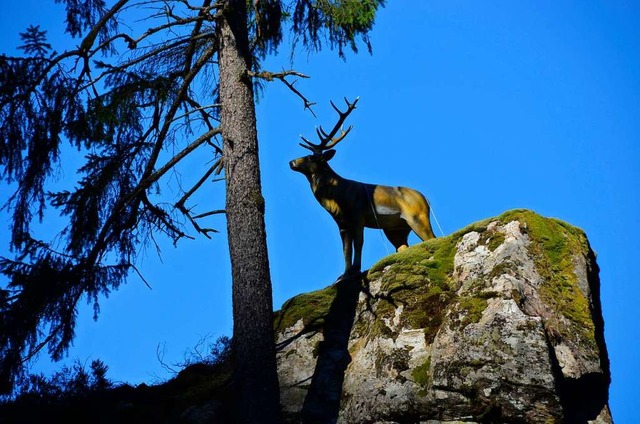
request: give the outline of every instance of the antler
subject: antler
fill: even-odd
[[[331,104],[334,109],[339,115],[339,119],[333,129],[328,133],[324,131],[322,127],[317,128],[316,132],[320,140],[319,144],[310,143],[304,136],[300,136],[306,144],[298,143],[303,147],[315,153],[321,153],[321,152],[332,148],[345,138],[352,128],[352,126],[349,126],[346,131],[342,129],[342,125],[347,117],[356,107],[359,98],[358,96],[352,104],[345,97],[344,100],[347,105],[347,110],[343,113],[331,100]],[[341,134],[337,137],[334,137],[340,129]]]

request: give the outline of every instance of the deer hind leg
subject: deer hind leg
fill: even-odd
[[[431,225],[429,217],[429,211],[412,215],[406,220],[408,224],[415,233],[424,241],[435,238]]]
[[[395,247],[396,251],[400,251],[408,247],[408,236],[411,230],[412,229],[408,227],[406,228],[383,229],[384,233],[387,238],[392,244]]]

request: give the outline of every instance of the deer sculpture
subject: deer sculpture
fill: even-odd
[[[327,134],[321,127],[315,129],[321,143],[315,144],[301,136],[304,143],[298,143],[303,147],[310,150],[313,154],[290,161],[290,168],[305,175],[317,200],[331,215],[338,225],[342,241],[345,265],[344,278],[360,274],[364,227],[382,229],[385,235],[398,252],[408,246],[408,235],[412,229],[424,241],[435,237],[430,222],[430,207],[425,197],[417,191],[409,188],[378,185],[363,183],[342,178],[328,164],[336,152],[333,148],[346,137],[352,127],[342,130],[344,121],[355,108],[359,97],[352,104],[345,98],[347,109],[343,112],[331,102],[339,117],[333,129]],[[336,136],[339,130],[341,135]]]

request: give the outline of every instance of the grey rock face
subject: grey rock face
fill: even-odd
[[[529,211],[517,210],[473,225],[452,235],[414,246],[377,263],[362,281],[342,281],[324,290],[294,298],[284,306],[277,318],[278,361],[282,403],[288,422],[336,423],[369,423],[520,422],[533,423],[566,422],[612,423],[608,407],[609,365],[604,341],[597,270],[594,256],[582,231],[559,221],[543,218]]]

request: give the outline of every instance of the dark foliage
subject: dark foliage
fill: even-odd
[[[230,340],[226,337],[222,337],[210,346],[210,351],[202,354],[198,362],[191,361],[170,380],[150,386],[143,384],[136,387],[115,384],[106,377],[107,367],[101,360],[94,360],[88,367],[78,361],[48,377],[41,374],[29,376],[23,379],[15,394],[0,401],[0,423],[51,422],[91,422],[114,423],[130,422],[141,423],[170,423],[193,422],[194,418],[215,417],[214,422],[231,422],[227,406],[230,402],[229,382],[232,370],[230,360]]]
[[[46,43],[46,31],[40,31],[39,26],[32,26],[34,25],[28,27],[26,32],[20,34],[23,44],[19,48],[25,52],[25,54],[37,57],[43,57],[52,48],[50,44]]]
[[[354,52],[358,52],[357,45],[358,38],[363,41],[371,53],[371,47],[368,32],[372,29],[377,9],[384,5],[384,0],[300,0],[293,3],[293,31],[300,39],[305,47],[318,52],[322,47],[322,41],[325,40],[330,48],[337,48],[340,57],[345,57],[344,48],[348,45]],[[328,27],[331,31],[325,31]]]
[[[95,391],[103,391],[113,387],[113,383],[107,379],[106,375],[108,368],[101,360],[93,360],[87,369],[86,365],[76,360],[73,365],[64,367],[59,371],[48,377],[42,374],[31,374],[21,383],[12,399],[6,399],[3,403],[29,404],[33,406],[68,402],[85,398]]]

